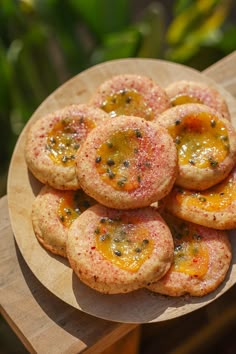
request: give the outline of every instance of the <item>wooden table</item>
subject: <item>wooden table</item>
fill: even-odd
[[[14,239],[9,219],[7,204],[7,197],[3,197],[0,201],[0,272],[1,276],[0,281],[0,309],[2,314],[10,326],[30,352],[45,353],[58,353],[58,349],[61,353],[98,353],[102,352],[107,353],[136,353],[138,349],[140,326],[133,324],[124,324],[111,322],[93,317],[75,309],[56,297],[43,286],[32,273],[20,253]],[[208,68],[204,73],[219,83],[233,95],[236,97],[236,51],[219,62]]]

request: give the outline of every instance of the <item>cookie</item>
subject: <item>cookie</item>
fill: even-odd
[[[38,180],[57,189],[68,190],[75,190],[80,188],[75,171],[75,155],[89,132],[103,120],[109,118],[107,114],[101,110],[82,104],[80,105],[72,105],[47,115],[38,120],[30,126],[27,135],[25,149],[25,157],[28,168]]]
[[[227,120],[222,118],[218,112],[208,106],[200,104],[190,103],[174,107],[162,113],[158,118],[158,123],[167,128],[175,143],[178,153],[178,157],[179,173],[176,180],[176,184],[184,188],[198,190],[203,190],[209,188],[223,180],[230,172],[235,164],[236,154],[236,133],[231,123]]]
[[[165,129],[160,126],[137,117],[121,116],[117,119],[111,119],[109,124],[101,124],[90,132],[85,142],[77,154],[76,159],[78,180],[84,191],[100,203],[112,208],[125,209],[135,208],[147,206],[159,200],[169,193],[174,183],[177,171],[177,158],[176,149],[172,139]]]
[[[229,269],[232,257],[232,252],[230,242],[226,232],[212,229],[187,222],[167,214],[163,215],[171,230],[173,236],[175,248],[174,249],[174,257],[172,265],[168,272],[158,281],[148,286],[148,289],[154,292],[171,296],[181,296],[187,294],[194,296],[203,296],[215,290],[224,280]]]
[[[148,282],[157,280],[167,272],[171,264],[173,257],[173,240],[169,229],[156,209],[149,207],[141,209],[127,211],[111,209],[97,204],[85,211],[71,226],[68,233],[67,248],[67,253],[70,264],[72,268],[81,281],[97,291],[108,294],[126,293],[140,288],[148,284]]]
[[[32,223],[35,234],[38,240],[42,245],[45,248],[52,253],[66,257],[66,244],[68,229],[77,217],[89,207],[96,203],[94,200],[85,194],[82,190],[74,191],[67,191],[57,190],[48,186],[44,186],[33,202],[32,209]]]
[[[199,103],[204,104],[214,109],[220,113],[224,118],[230,120],[230,113],[227,104],[225,100],[219,91],[205,83],[193,81],[182,80],[171,83],[165,90],[171,102],[172,106],[174,106],[189,103]]]
[[[113,117],[122,115],[137,116],[145,119],[149,121],[154,120],[162,112],[168,108],[170,108],[170,102],[164,90],[157,84],[154,81],[147,77],[139,75],[126,74],[124,75],[120,75],[114,76],[103,83],[99,86],[96,92],[91,99],[90,103],[93,105],[102,109]]]
[[[165,200],[165,207],[174,214],[186,220],[208,227],[221,230],[227,230],[236,228],[236,166],[234,168],[227,178],[220,183],[204,191],[199,192],[176,187],[171,192]]]

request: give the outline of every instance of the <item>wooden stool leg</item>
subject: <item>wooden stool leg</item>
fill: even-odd
[[[141,327],[139,326],[137,327],[115,343],[102,352],[101,354],[128,354],[126,353],[133,354],[138,354],[139,352],[140,337]]]

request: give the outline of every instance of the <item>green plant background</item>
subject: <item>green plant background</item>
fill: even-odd
[[[236,49],[236,27],[234,23],[234,2],[230,0],[178,0],[174,1],[96,0],[70,0],[66,1],[54,0],[0,0],[0,121],[1,125],[0,134],[0,195],[6,194],[6,184],[7,172],[11,155],[17,139],[23,127],[35,109],[51,92],[68,79],[94,64],[112,59],[129,57],[158,58],[177,62],[194,67],[200,71]]]

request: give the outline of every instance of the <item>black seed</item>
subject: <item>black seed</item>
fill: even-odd
[[[128,160],[125,160],[123,163],[124,166],[127,167],[128,167],[130,163],[129,162]]]
[[[132,99],[129,95],[125,100],[125,101],[128,105],[132,100]]]
[[[180,125],[181,121],[180,120],[176,120],[175,123],[175,125]]]
[[[106,143],[109,148],[112,148],[113,146],[114,145],[110,142],[108,142]]]
[[[99,234],[100,233],[100,229],[98,228],[96,228],[94,232],[96,233],[94,234]]]
[[[209,158],[209,162],[211,166],[212,167],[216,167],[218,164],[218,162],[212,158]]]
[[[202,239],[201,235],[200,234],[194,233],[193,235],[193,239],[198,240],[198,241]]]
[[[175,247],[175,251],[180,251],[182,249],[182,245],[176,245]]]
[[[202,202],[206,202],[208,200],[206,198],[201,196],[200,198],[199,196],[199,200]]]
[[[50,139],[49,139],[52,144],[55,144],[56,143],[56,139],[54,137],[50,137]]]
[[[115,164],[114,160],[112,159],[108,159],[107,161],[107,165],[112,166]]]
[[[149,240],[147,239],[145,239],[141,242],[146,245],[147,244],[149,243]]]
[[[73,145],[73,148],[76,150],[78,150],[80,146],[80,145],[81,144],[77,143]]]
[[[80,209],[79,208],[75,208],[75,212],[80,215],[81,213]]]
[[[65,221],[65,217],[62,215],[61,214],[60,219],[63,223]]]
[[[115,175],[112,170],[108,169],[107,168],[107,172],[110,179],[112,179],[116,176]]]
[[[64,210],[67,215],[71,215],[72,213],[70,208],[64,208]]]
[[[221,191],[220,196],[222,196],[226,193],[222,192]]]
[[[195,161],[192,159],[190,159],[189,162],[191,165],[195,165]]]
[[[216,126],[216,122],[213,118],[210,122],[211,127],[215,128],[214,127]]]
[[[121,251],[117,250],[115,250],[114,253],[116,256],[121,256],[122,255]]]
[[[67,156],[63,156],[61,159],[62,162],[65,163],[68,161],[68,157]]]
[[[100,223],[105,223],[106,222],[106,218],[101,218],[100,221]]]
[[[123,187],[125,183],[127,180],[128,179],[124,177],[120,179],[117,183],[118,186]]]
[[[178,144],[180,144],[181,140],[179,136],[178,135],[175,139],[175,143]]]
[[[95,162],[97,163],[101,162],[102,159],[101,156],[97,156],[99,157],[96,157]]]
[[[100,241],[104,241],[109,239],[110,237],[110,235],[108,234],[104,234],[99,237]]]
[[[135,130],[135,134],[137,138],[141,138],[142,136],[141,132],[139,130]]]
[[[142,251],[141,248],[137,247],[135,250],[136,253],[140,253]]]

